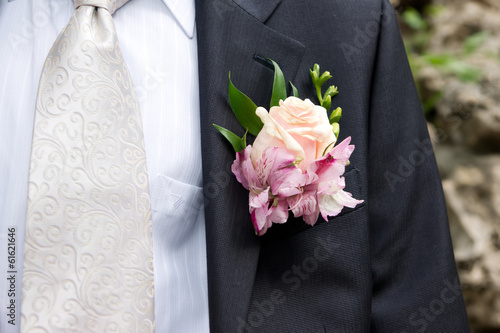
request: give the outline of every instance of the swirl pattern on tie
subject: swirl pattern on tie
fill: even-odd
[[[54,44],[43,67],[37,100],[30,169],[28,214],[27,215],[21,325],[21,332],[154,332],[153,264],[150,204],[143,137],[139,108],[132,80],[120,52],[111,13],[126,1],[75,1],[76,11]],[[97,2],[110,4],[96,7],[86,5]]]

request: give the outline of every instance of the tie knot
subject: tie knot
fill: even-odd
[[[107,10],[112,14],[130,0],[74,0],[75,9],[79,8],[81,6],[92,6],[100,8],[103,8]]]

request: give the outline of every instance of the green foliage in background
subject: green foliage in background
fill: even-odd
[[[431,19],[435,16],[441,14],[445,7],[441,6],[432,5],[426,7],[423,14],[411,7],[406,8],[403,12],[401,16],[403,23],[407,27],[405,37],[405,46],[412,71],[415,78],[417,77],[421,69],[427,66],[432,66],[444,75],[452,75],[465,82],[478,83],[483,74],[481,70],[471,65],[467,64],[467,60],[474,52],[488,37],[488,32],[479,32],[470,36],[464,41],[462,50],[458,54],[442,53],[437,53],[429,51],[429,44],[432,32],[432,29],[426,19]],[[421,98],[423,107],[426,113],[433,110],[441,97],[442,92],[438,91],[434,95]],[[417,80],[417,88],[421,91]]]

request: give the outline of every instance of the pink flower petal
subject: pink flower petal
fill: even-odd
[[[347,138],[343,140],[340,144],[336,145],[326,156],[328,155],[332,156],[335,160],[339,160],[343,165],[347,164],[348,160],[355,148],[355,146],[353,145],[349,145],[351,140],[351,137],[347,137]]]
[[[254,209],[257,208],[266,207],[266,210],[269,205],[269,186],[268,188],[263,190],[259,193],[257,195],[253,193],[253,191],[250,192],[249,199],[249,207]]]
[[[273,223],[286,223],[290,209],[296,218],[302,216],[304,221],[311,226],[315,224],[320,213],[326,221],[329,216],[336,216],[342,211],[343,207],[354,207],[363,202],[352,197],[350,193],[344,191],[345,181],[342,176],[345,171],[345,166],[355,147],[349,143],[351,138],[347,138],[332,149],[319,159],[313,161],[304,172],[294,164],[296,157],[293,153],[282,147],[267,147],[262,153],[261,157],[252,163],[251,157],[253,150],[252,145],[237,154],[231,168],[237,179],[249,192],[249,208],[253,225],[258,235],[263,235]]]
[[[320,159],[314,161],[307,169],[307,173],[312,174],[316,174],[320,178],[319,182],[324,182],[339,177],[344,173],[347,162],[354,149],[354,145],[349,145],[350,141],[350,137],[346,138],[346,139],[336,146],[328,153]]]
[[[270,182],[272,194],[281,198],[284,198],[296,195],[301,193],[302,191],[301,187],[305,184],[306,177],[300,169],[293,165],[275,171],[270,178]]]
[[[316,194],[314,191],[307,191],[293,200],[289,203],[291,207],[292,212],[295,217],[314,215],[319,214],[319,209],[317,201]]]
[[[287,201],[283,199],[278,201],[278,205],[276,207],[272,206],[270,209],[270,213],[268,217],[271,222],[276,223],[285,223],[288,219],[288,205]]]
[[[358,200],[352,197],[352,194],[348,192],[341,190],[334,195],[336,201],[338,202],[345,207],[353,208],[359,204],[363,203],[365,201],[363,200]]]
[[[304,222],[309,225],[314,226],[318,219],[320,212],[320,211],[318,208],[317,210],[313,212],[310,214],[304,215],[303,218]]]
[[[261,158],[257,160],[255,168],[257,176],[261,184],[269,184],[268,178],[275,170],[283,168],[291,165],[294,161],[294,155],[287,151],[286,149],[274,147],[268,147],[263,153]]]
[[[251,185],[256,186],[260,185],[257,175],[253,167],[250,159],[250,155],[252,150],[252,145],[248,145],[243,151],[236,153],[236,158],[232,164],[231,169],[237,180],[248,190]]]
[[[340,213],[343,208],[343,206],[337,201],[335,199],[334,195],[329,195],[325,194],[327,195],[319,195],[319,205],[322,217],[326,220],[328,220],[328,216],[336,216]]]
[[[326,221],[329,216],[336,216],[342,211],[343,207],[353,208],[357,205],[363,203],[364,201],[353,198],[351,193],[341,190],[340,190],[332,194],[319,195],[319,206],[323,217]]]
[[[267,230],[268,226],[266,222],[267,218],[264,209],[256,209],[251,212],[251,218],[254,228],[256,232],[259,236],[263,235]]]

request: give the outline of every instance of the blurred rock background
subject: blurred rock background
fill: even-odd
[[[446,197],[455,254],[471,326],[474,333],[500,332],[500,0],[390,0],[399,14],[399,20],[409,59],[421,99],[435,151]]]

